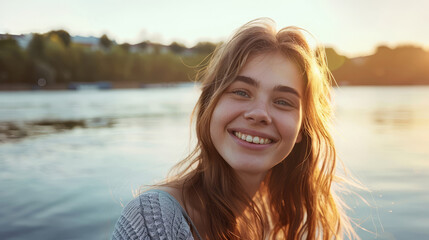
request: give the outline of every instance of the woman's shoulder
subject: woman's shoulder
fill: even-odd
[[[180,204],[173,195],[166,191],[158,189],[152,189],[143,193],[137,198],[133,200],[139,203],[142,210],[143,216],[153,216],[154,219],[157,219],[162,216],[164,220],[174,220],[174,218],[179,216],[182,217],[183,215],[182,208]]]
[[[181,206],[172,195],[165,191],[157,189],[153,189],[143,193],[129,202],[123,210],[121,215],[116,224],[112,239],[146,239],[193,239],[189,224],[183,215]]]

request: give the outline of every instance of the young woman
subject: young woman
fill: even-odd
[[[197,144],[193,152],[177,166],[174,174],[163,183],[142,194],[127,205],[117,223],[112,239],[335,239],[342,239],[344,234],[357,238],[331,186],[336,178],[335,172],[336,156],[334,144],[328,128],[331,113],[330,94],[332,79],[326,64],[323,49],[312,50],[298,27],[288,27],[276,32],[270,19],[258,19],[241,27],[231,39],[216,49],[208,65],[199,76],[202,92],[195,108]]]

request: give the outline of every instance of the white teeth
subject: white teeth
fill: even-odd
[[[234,135],[243,140],[251,143],[260,144],[268,144],[272,142],[272,140],[270,139],[260,137],[256,136],[247,135],[240,132],[234,132]]]
[[[254,137],[252,142],[255,143],[259,143],[259,137]]]

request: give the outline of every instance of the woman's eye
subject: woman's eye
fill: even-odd
[[[236,90],[232,92],[234,93],[234,94],[245,97],[249,97],[249,95],[247,94],[248,93],[242,90]]]
[[[293,105],[289,102],[284,100],[276,100],[275,103],[282,106],[291,106]]]

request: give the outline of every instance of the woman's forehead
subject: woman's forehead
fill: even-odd
[[[268,53],[263,53],[251,56],[247,61],[241,70],[239,71],[238,76],[242,76],[250,78],[257,82],[268,81],[275,85],[285,85],[290,86],[297,89],[297,90],[301,95],[303,86],[301,74],[299,70],[294,61],[290,59],[280,52],[270,52]]]

